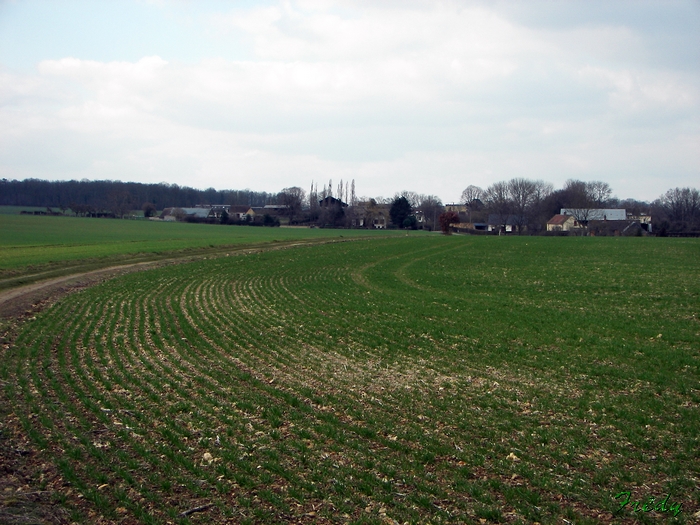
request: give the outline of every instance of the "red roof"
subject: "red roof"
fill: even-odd
[[[548,226],[549,224],[554,225],[562,225],[571,217],[567,215],[556,214],[547,222]]]

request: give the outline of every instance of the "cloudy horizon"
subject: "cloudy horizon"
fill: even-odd
[[[403,190],[437,195],[445,202],[457,201],[466,185],[486,186],[516,177],[545,180],[560,189],[567,179],[608,181],[616,197],[653,200],[671,187],[700,186],[700,1],[543,2],[385,2],[343,1],[219,2],[157,1],[89,2],[0,1],[0,179],[112,180],[275,192],[287,187],[355,180],[358,195],[388,197]]]

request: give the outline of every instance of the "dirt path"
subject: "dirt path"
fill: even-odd
[[[172,264],[179,264],[206,258],[245,254],[269,250],[284,249],[302,245],[344,242],[351,239],[315,239],[313,240],[293,240],[281,242],[224,247],[220,246],[209,250],[196,253],[184,253],[170,257],[115,265],[88,271],[81,271],[0,291],[0,319],[17,319],[24,316],[29,316],[62,297],[70,293],[124,274]],[[36,274],[28,277],[36,277],[42,274]]]
[[[62,296],[77,290],[119,275],[164,264],[163,260],[122,265],[69,275],[38,282],[0,292],[0,318],[15,318],[35,310],[39,307]]]

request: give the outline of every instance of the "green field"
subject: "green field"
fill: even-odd
[[[51,262],[106,257],[125,254],[167,252],[192,248],[229,245],[237,245],[255,242],[271,242],[276,240],[308,239],[334,237],[344,237],[388,233],[365,230],[343,230],[296,228],[271,228],[230,226],[137,220],[98,219],[67,217],[0,215],[0,269],[8,269]]]
[[[371,236],[401,235],[399,231],[344,230],[297,228],[271,228],[240,226],[230,226],[137,220],[98,219],[70,217],[7,215],[0,214],[0,289],[2,278],[29,275],[48,272],[75,271],[91,266],[99,266],[128,262],[138,255],[143,258],[166,257],[199,250],[278,242]]]
[[[129,275],[69,296],[24,325],[0,358],[3,418],[16,423],[47,465],[35,485],[72,511],[71,521],[123,520],[148,523],[695,523],[700,501],[700,243],[696,240],[637,238],[572,238],[426,236],[359,240],[207,260]],[[643,503],[666,498],[671,509],[643,513]],[[637,511],[614,497],[626,491],[640,504]],[[180,513],[199,507],[201,511],[184,518]]]

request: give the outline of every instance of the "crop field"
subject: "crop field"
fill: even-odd
[[[137,220],[95,219],[90,218],[43,216],[28,216],[0,214],[0,276],[23,271],[29,266],[34,267],[90,259],[104,259],[139,253],[164,253],[190,249],[301,239],[331,238],[376,235],[385,236],[399,233],[384,231],[319,229],[299,228],[270,228],[243,226],[225,226],[213,224],[198,224]]]
[[[603,523],[696,523],[700,506],[700,242],[694,239],[453,237],[433,236],[354,240],[201,261],[123,276],[67,297],[23,324],[0,354],[0,437],[19,439],[26,454],[37,456],[34,491],[44,491],[69,513],[69,521],[92,523]],[[0,517],[9,515],[11,506],[0,507]]]

